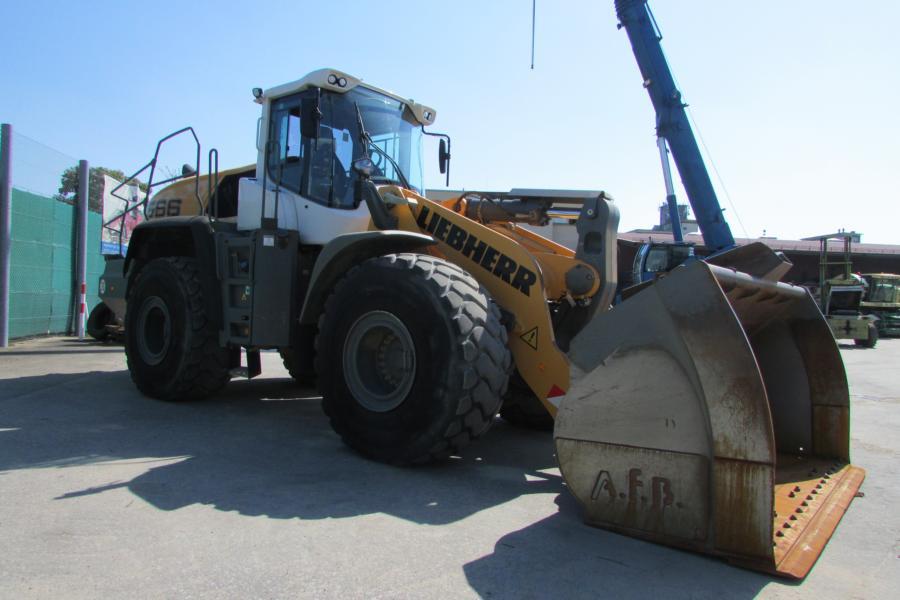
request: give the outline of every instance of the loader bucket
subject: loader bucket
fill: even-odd
[[[554,434],[559,465],[567,485],[583,505],[587,523],[646,539],[717,555],[746,567],[800,579],[811,569],[862,482],[866,472],[849,464],[849,393],[843,363],[826,322],[807,290],[698,261],[678,269],[591,321],[571,342],[572,384],[559,405]]]

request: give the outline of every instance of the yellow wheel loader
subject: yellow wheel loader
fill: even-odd
[[[173,402],[215,394],[233,376],[260,373],[260,349],[279,349],[296,378],[316,382],[333,428],[349,446],[374,459],[396,464],[421,464],[452,455],[490,429],[514,379],[516,399],[555,417],[554,435],[560,470],[591,524],[662,543],[718,555],[738,564],[791,577],[803,577],[810,569],[862,481],[864,471],[849,465],[849,399],[842,361],[822,315],[805,289],[778,282],[786,263],[762,245],[745,247],[676,268],[656,281],[629,288],[615,305],[617,206],[605,192],[518,190],[499,195],[468,193],[438,203],[423,196],[421,142],[435,118],[435,110],[377,88],[338,70],[322,69],[292,83],[253,93],[262,107],[255,168],[226,189],[196,176],[159,191],[148,208],[179,205],[180,216],[156,216],[134,229],[123,269],[126,285],[126,355],[132,379],[143,394]],[[577,219],[578,243],[574,251],[534,234],[519,224],[545,222],[556,215]],[[441,143],[441,167],[446,168],[450,147]]]

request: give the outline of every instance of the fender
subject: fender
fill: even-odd
[[[337,237],[324,246],[315,262],[299,319],[301,324],[315,324],[322,311],[324,303],[337,281],[353,266],[369,258],[396,252],[411,252],[436,244],[434,238],[423,234],[394,230],[370,231],[346,234]]]
[[[194,257],[197,261],[200,274],[206,313],[215,323],[220,324],[222,320],[221,295],[216,274],[216,261],[214,231],[208,217],[202,216],[186,216],[154,219],[140,224],[133,230],[123,267],[123,273],[128,281],[126,295],[127,299],[141,266],[147,262],[156,258],[172,256]]]

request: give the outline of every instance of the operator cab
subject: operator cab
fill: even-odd
[[[354,161],[368,156],[374,165],[370,179],[377,184],[396,184],[421,193],[424,189],[422,155],[423,127],[434,122],[435,110],[362,83],[358,79],[334,70],[327,69],[314,72],[299,81],[262,92],[257,90],[257,101],[263,104],[257,143],[258,155],[256,178],[241,179],[238,209],[238,230],[260,229],[263,217],[277,218],[278,228],[298,231],[303,244],[324,244],[340,234],[368,230],[371,214],[356,192],[357,174],[353,167]]]
[[[661,274],[667,273],[678,266],[695,258],[694,245],[690,243],[660,243],[651,241],[642,245],[637,251],[633,265],[633,285],[656,279]]]
[[[864,301],[875,303],[900,303],[900,276],[893,274],[864,274],[862,277],[866,284],[866,290]]]
[[[826,281],[825,290],[826,295],[823,312],[826,315],[858,315],[861,301],[862,301],[866,290],[866,282],[859,275],[851,274],[850,278],[837,277]]]

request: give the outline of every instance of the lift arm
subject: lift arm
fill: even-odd
[[[723,216],[722,211],[685,111],[685,105],[675,83],[660,44],[661,37],[646,0],[614,0],[620,28],[625,29],[657,117],[657,135],[667,141],[689,200],[707,247],[713,254],[735,247],[735,242],[729,227]]]

